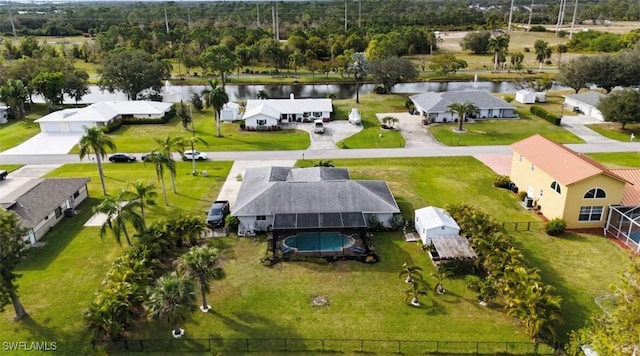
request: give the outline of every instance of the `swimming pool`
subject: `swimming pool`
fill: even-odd
[[[345,248],[351,247],[356,242],[352,237],[335,232],[304,232],[286,238],[283,242],[285,246],[294,248],[299,252],[340,252]]]

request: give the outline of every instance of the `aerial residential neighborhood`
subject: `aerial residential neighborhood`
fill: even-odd
[[[19,355],[40,351],[73,355],[138,353],[242,355],[246,354],[567,355],[636,355],[640,350],[636,294],[640,293],[640,91],[640,25],[633,1],[512,3],[482,1],[476,4],[429,1],[203,1],[195,2],[60,2],[44,4],[8,1],[0,7],[0,239],[0,343],[3,353]]]

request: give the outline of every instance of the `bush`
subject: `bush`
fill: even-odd
[[[547,30],[545,26],[539,25],[534,25],[530,27],[529,31],[532,32],[547,32]]]
[[[387,94],[387,92],[384,86],[378,85],[375,88],[374,86],[373,92],[376,94]]]
[[[524,47],[524,52],[528,52],[526,53],[530,52],[530,48],[528,47]]]
[[[482,280],[479,276],[473,275],[466,275],[464,279],[465,285],[466,283],[467,288],[475,292],[480,292],[480,289],[482,284]]]
[[[368,220],[368,226],[370,230],[377,231],[384,231],[384,225],[379,219],[377,215],[371,215]]]
[[[514,97],[509,95],[506,96],[505,97],[504,95],[503,100],[509,103],[511,103],[514,99]]]
[[[494,187],[503,188],[509,188],[509,183],[511,183],[510,177],[505,175],[497,175],[495,179],[494,180],[493,185]]]
[[[231,231],[236,231],[238,227],[239,223],[239,219],[235,216],[229,215],[225,217],[225,224],[228,230]]]
[[[526,191],[520,191],[518,194],[521,201],[524,201],[528,194]]]
[[[555,125],[559,126],[561,123],[561,117],[555,115],[551,113],[550,113],[540,106],[534,105],[530,107],[530,112],[535,115]]]
[[[554,218],[546,224],[545,229],[547,234],[553,236],[557,236],[563,234],[565,230],[566,226],[566,222],[563,220],[559,218]]]
[[[390,224],[391,224],[391,229],[394,231],[398,231],[404,227],[405,221],[402,215],[400,214],[394,214],[392,217]]]

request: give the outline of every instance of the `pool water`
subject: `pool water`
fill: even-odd
[[[283,243],[288,247],[295,248],[300,252],[316,252],[320,251],[325,252],[340,252],[345,248],[351,247],[355,241],[352,237],[335,232],[308,232],[306,233],[299,233],[296,235],[286,238]]]

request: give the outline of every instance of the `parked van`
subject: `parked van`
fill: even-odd
[[[325,130],[323,120],[319,119],[314,121],[314,133],[323,134]]]

